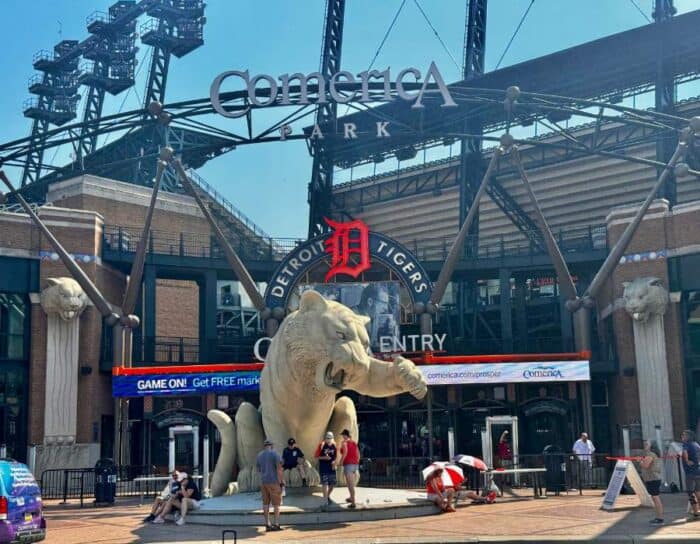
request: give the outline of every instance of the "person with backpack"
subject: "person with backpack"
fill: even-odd
[[[692,519],[700,519],[700,446],[695,440],[695,433],[690,430],[684,430],[681,435],[682,445],[683,449],[682,454],[682,463],[685,474],[686,488],[688,494],[689,502],[692,508]]]

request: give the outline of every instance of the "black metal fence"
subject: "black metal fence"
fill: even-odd
[[[152,230],[149,236],[148,253],[174,256],[219,259],[225,257],[215,238],[207,234]],[[477,259],[486,259],[545,255],[545,248],[533,243],[529,235],[525,234],[517,239],[501,236],[487,238],[472,236],[467,237],[465,244],[474,248]],[[291,251],[304,242],[300,239],[290,238],[274,238],[250,234],[228,240],[243,260],[280,261]],[[564,254],[607,249],[607,233],[605,225],[588,225],[555,230],[554,235],[561,250]],[[103,234],[104,248],[124,257],[135,252],[141,236],[140,228],[106,225]],[[445,260],[455,235],[403,242],[423,261]]]
[[[553,468],[561,473],[555,477],[562,479],[562,490],[605,489],[615,465],[615,460],[604,454],[592,456],[591,462],[579,459],[573,454],[560,452],[553,454],[547,462],[543,454],[518,455],[517,463],[505,462],[502,469]],[[426,457],[383,457],[361,459],[361,486],[371,487],[417,489],[425,486],[421,471],[431,463],[431,459]],[[509,487],[533,487],[533,475],[525,473],[517,475],[507,474],[497,477],[497,485]],[[471,467],[463,467],[470,488],[478,491],[483,485],[483,474]]]
[[[43,471],[40,480],[40,486],[43,500],[60,499],[64,503],[71,499],[79,499],[82,507],[85,500],[93,500],[95,492],[95,468],[77,468],[75,469],[51,469]],[[121,497],[148,495],[154,495],[161,492],[165,485],[165,480],[152,480],[138,481],[138,477],[167,476],[166,474],[155,474],[155,466],[119,466],[117,470],[116,496]]]
[[[163,363],[174,363],[178,364],[197,363],[200,361],[200,344],[198,338],[153,336],[148,336],[134,335],[133,344],[133,358],[134,362],[142,363],[145,362],[156,364]]]

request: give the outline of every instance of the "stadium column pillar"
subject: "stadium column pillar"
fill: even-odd
[[[432,401],[432,393],[429,385],[427,389],[426,400],[427,422],[427,427],[429,432],[428,449],[429,456],[432,461],[433,455],[433,424]],[[433,327],[432,318],[432,314],[426,311],[419,315],[420,325],[420,330],[422,335],[432,335]]]
[[[575,349],[578,351],[591,351],[591,319],[590,308],[582,307],[573,314],[575,341]],[[594,433],[592,426],[593,423],[591,389],[590,382],[580,382],[581,403],[583,414],[583,421],[584,429],[582,432]]]
[[[506,268],[501,268],[499,271],[500,297],[500,317],[501,327],[502,349],[504,353],[513,353],[512,310],[511,295],[510,288],[511,270]]]
[[[151,364],[155,363],[156,323],[156,289],[157,291],[156,278],[157,275],[155,266],[151,265],[146,265],[144,271],[144,288],[143,292],[144,306],[143,314],[144,314],[142,339],[141,346],[143,350],[143,356],[145,361]]]
[[[199,356],[200,362],[211,362],[215,359],[217,332],[216,328],[217,314],[217,275],[216,270],[207,270],[200,285],[199,296],[200,317],[199,340]]]
[[[676,12],[672,0],[655,0],[653,11],[654,24],[657,37],[657,68],[655,86],[655,110],[661,113],[674,114],[676,99],[676,86],[673,74],[669,66],[664,60],[667,48],[666,41],[668,23]],[[669,161],[677,144],[677,138],[675,132],[661,133],[656,136],[656,160],[665,163]],[[667,176],[656,197],[667,199],[672,208],[676,203],[677,197],[675,172],[671,171]],[[657,177],[665,170],[661,165],[657,170]]]
[[[526,279],[524,275],[520,274],[515,276],[515,307],[516,329],[516,343],[515,351],[521,353],[526,350],[527,340],[527,319],[526,296]]]
[[[560,295],[559,302],[560,324],[561,329],[562,351],[566,352],[570,351],[574,345],[574,339],[572,335],[572,316],[565,306],[566,301]]]

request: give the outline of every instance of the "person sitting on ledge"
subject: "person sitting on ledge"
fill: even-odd
[[[151,522],[161,513],[170,497],[176,494],[180,489],[180,483],[184,474],[179,473],[176,469],[171,474],[172,478],[166,485],[159,497],[156,498],[150,513],[143,521],[146,522]]]
[[[283,466],[283,470],[287,470],[290,471],[290,480],[291,478],[291,471],[297,468],[301,479],[303,488],[308,486],[307,482],[305,468],[305,459],[302,450],[296,446],[296,442],[294,438],[289,438],[287,444],[289,445],[282,451]]]
[[[197,486],[194,481],[186,473],[182,473],[182,479],[180,485],[180,489],[169,499],[162,512],[153,521],[153,523],[164,523],[164,517],[174,509],[180,510],[180,517],[174,522],[178,525],[184,525],[186,516],[189,509],[193,510],[199,508],[199,502],[201,499],[201,495]]]
[[[435,503],[442,512],[457,512],[452,504],[452,503],[455,492],[454,486],[446,486],[443,482],[443,469],[436,469],[426,480],[426,484],[427,498]]]

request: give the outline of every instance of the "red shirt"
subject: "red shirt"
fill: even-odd
[[[426,484],[426,492],[430,494],[436,494],[436,491],[444,492],[445,490],[444,484],[441,477],[432,476],[434,477],[429,478]],[[434,486],[432,485],[434,482]]]
[[[346,440],[341,446],[340,450],[342,455],[344,455],[343,460],[343,465],[356,465],[360,463],[360,458],[359,449],[357,443],[351,440]]]
[[[497,449],[499,457],[504,460],[512,460],[512,453],[508,442],[504,441],[498,443]]]

